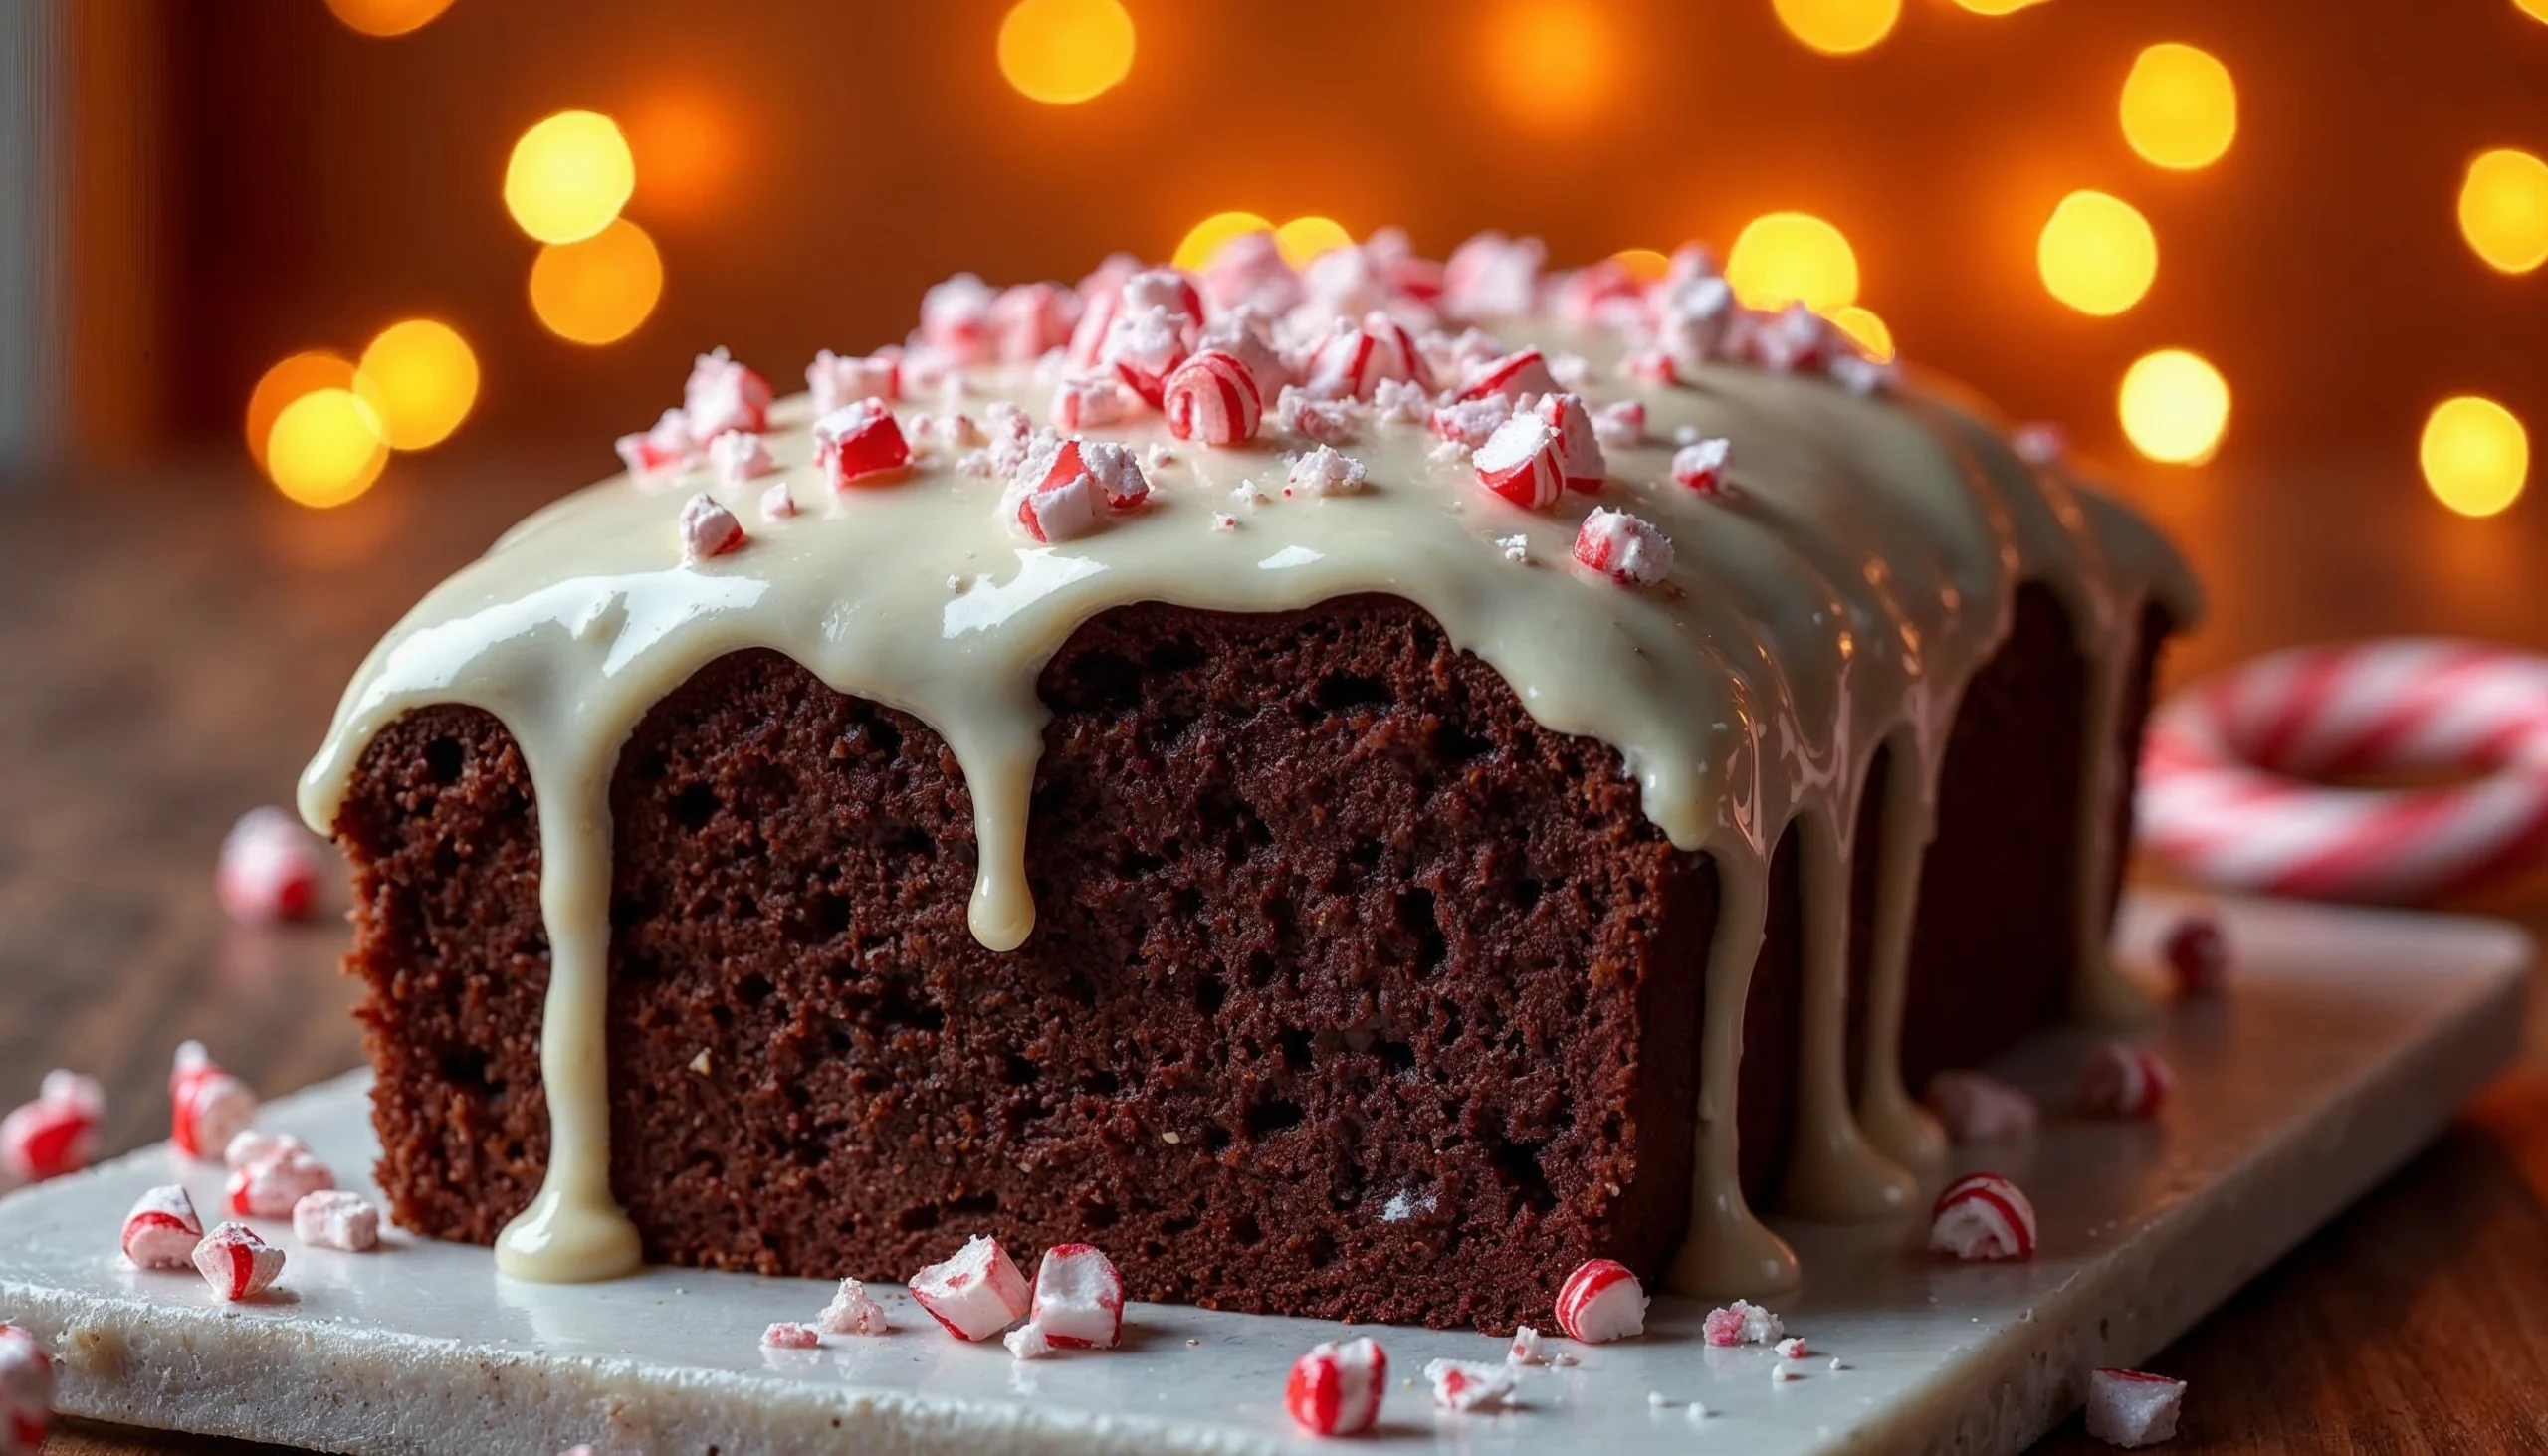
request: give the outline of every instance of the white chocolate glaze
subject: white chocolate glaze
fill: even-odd
[[[1605,488],[1534,514],[1487,493],[1422,425],[1366,421],[1347,450],[1368,478],[1359,494],[1285,498],[1287,460],[1310,446],[1266,421],[1267,438],[1217,451],[1172,441],[1156,413],[1084,435],[1170,448],[1146,508],[1055,545],[1022,540],[996,517],[1002,486],[927,456],[894,482],[833,489],[813,467],[804,400],[777,405],[766,442],[779,476],[717,486],[704,468],[602,482],[536,514],[434,591],[368,656],[301,785],[301,811],[314,829],[330,830],[365,745],[404,712],[446,702],[490,711],[520,741],[538,805],[551,971],[541,1049],[552,1144],[545,1186],[498,1243],[502,1271],[542,1281],[610,1277],[637,1264],[638,1240],[609,1193],[603,1027],[610,864],[609,781],[618,750],[649,708],[711,660],[755,646],[784,652],[833,688],[910,712],[943,735],[965,775],[980,844],[969,924],[992,950],[1018,947],[1035,926],[1024,874],[1028,799],[1046,715],[1034,692],[1039,670],[1077,627],[1112,607],[1143,601],[1268,613],[1366,591],[1405,597],[1501,674],[1538,723],[1611,745],[1671,844],[1713,857],[1723,894],[1708,975],[1692,1222],[1670,1279],[1687,1293],[1758,1293],[1794,1283],[1795,1257],[1748,1209],[1736,1175],[1734,1098],[1745,998],[1762,935],[1770,857],[1792,825],[1800,835],[1806,930],[1797,1142],[1783,1199],[1808,1216],[1873,1219],[1907,1207],[1940,1159],[1935,1136],[1902,1090],[1895,1051],[1910,915],[1945,739],[1964,686],[2006,634],[2016,585],[2043,580],[2064,602],[2093,673],[2079,896],[2102,907],[2112,725],[2143,600],[2193,620],[2198,594],[2173,552],[2131,514],[2020,462],[1966,403],[1928,389],[1857,395],[1823,378],[1688,360],[1681,384],[1635,384],[1607,369],[1615,341],[1520,324],[1595,360],[1579,390],[1589,404],[1643,400],[1648,440],[1608,449]],[[1658,585],[1627,589],[1570,564],[1577,523],[1595,504],[1634,512],[1670,536],[1676,561]],[[1869,852],[1882,860],[1863,1092],[1851,1108],[1845,1064],[1849,865]],[[674,523],[684,500],[706,490],[750,533],[735,552],[686,565]],[[1708,497],[1670,480],[1675,431],[1731,439],[1730,492]],[[966,370],[957,409],[1005,399],[1044,420],[1051,388],[1025,366]],[[2102,959],[2102,914],[2082,916],[2080,1004],[2102,1013],[2126,1004]],[[1883,844],[1850,843],[1869,759],[1893,745]],[[775,479],[788,484],[800,514],[771,520],[755,505]],[[1238,505],[1232,491],[1252,481],[1267,503]]]

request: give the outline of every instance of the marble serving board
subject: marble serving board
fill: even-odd
[[[1393,1377],[1376,1447],[1486,1453],[1563,1450],[1800,1453],[2017,1450],[2074,1408],[2091,1367],[2141,1361],[2410,1155],[2515,1049],[2530,945],[2517,930],[2479,921],[2259,903],[2225,906],[2237,956],[2231,1000],[2172,1010],[2153,1034],[2181,1073],[2177,1098],[2159,1124],[2088,1124],[2060,1113],[2086,1040],[2065,1032],[2022,1045],[1996,1069],[2042,1097],[2048,1122],[2032,1146],[1972,1160],[2018,1178],[2040,1210],[2040,1256],[2030,1264],[1957,1266],[1922,1256],[1919,1228],[1782,1226],[1802,1251],[1808,1285],[1776,1306],[1814,1353],[1780,1383],[1769,1351],[1708,1349],[1697,1335],[1704,1306],[1658,1299],[1644,1340],[1591,1349],[1553,1342],[1581,1363],[1523,1373],[1519,1409],[1485,1416],[1435,1413],[1417,1375],[1432,1356],[1496,1358],[1504,1343],[1475,1334],[1365,1327],[1387,1349]],[[60,1408],[96,1418],[363,1453],[549,1453],[585,1441],[605,1452],[1276,1452],[1320,1448],[1287,1427],[1279,1397],[1293,1355],[1341,1329],[1328,1323],[1135,1305],[1123,1349],[1018,1364],[996,1342],[967,1347],[943,1336],[898,1288],[880,1291],[897,1329],[808,1352],[763,1352],[756,1342],[768,1322],[810,1319],[829,1292],[822,1284],[663,1268],[621,1282],[569,1288],[500,1279],[486,1250],[392,1236],[378,1253],[304,1250],[280,1224],[265,1227],[292,1259],[275,1298],[225,1308],[194,1275],[133,1272],[114,1251],[120,1216],[139,1189],[180,1175],[211,1209],[219,1178],[154,1146],[78,1176],[0,1198],[0,1318],[30,1328],[61,1356]],[[299,1134],[355,1182],[375,1155],[359,1074],[269,1105],[263,1124]],[[2143,894],[2129,903],[2120,934],[2128,962],[2145,964],[2175,903]]]

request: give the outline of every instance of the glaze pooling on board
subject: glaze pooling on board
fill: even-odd
[[[779,474],[724,488],[696,469],[661,480],[610,479],[537,513],[426,597],[362,664],[301,788],[304,818],[330,830],[366,743],[401,713],[442,702],[486,709],[520,741],[541,815],[542,910],[553,953],[541,1048],[553,1149],[541,1193],[498,1241],[499,1268],[541,1281],[609,1277],[636,1266],[639,1240],[608,1190],[608,1093],[602,1043],[608,948],[609,783],[618,751],[647,710],[709,661],[750,647],[785,653],[834,689],[911,713],[942,734],[965,775],[979,842],[970,926],[990,949],[1015,948],[1035,924],[1024,874],[1027,807],[1046,715],[1034,692],[1040,668],[1080,624],[1134,601],[1270,613],[1364,591],[1405,597],[1501,674],[1541,725],[1610,744],[1673,845],[1714,857],[1725,891],[1708,972],[1691,1225],[1671,1273],[1682,1291],[1756,1293],[1794,1283],[1795,1257],[1748,1209],[1737,1176],[1734,1101],[1744,1002],[1762,935],[1770,855],[1792,826],[1801,836],[1807,926],[1798,1138],[1783,1198],[1800,1213],[1878,1218],[1905,1207],[1939,1147],[1901,1088],[1889,1041],[1899,1031],[1904,945],[1940,759],[1963,688],[2006,632],[2017,583],[2043,580],[2067,606],[2094,679],[2083,794],[2102,804],[2113,715],[2142,600],[2192,620],[2197,595],[2173,552],[2129,516],[2020,461],[1963,405],[1928,393],[1858,396],[1819,377],[1687,365],[1681,385],[1645,386],[1596,366],[1579,391],[1590,405],[1642,400],[1648,439],[1607,449],[1608,484],[1534,514],[1493,496],[1420,425],[1372,422],[1347,450],[1368,473],[1360,495],[1284,498],[1287,460],[1310,442],[1278,435],[1224,451],[1174,442],[1156,414],[1085,435],[1170,448],[1145,509],[1053,546],[1021,541],[996,518],[1002,485],[926,456],[895,483],[833,490],[812,466],[806,402],[779,404],[767,440]],[[1844,1063],[1849,865],[1865,852],[1881,856],[1882,900],[1862,1104],[1850,1107]],[[1628,591],[1569,564],[1577,524],[1595,504],[1637,513],[1671,536],[1678,560],[1661,585]],[[718,495],[751,535],[738,552],[685,565],[674,520],[697,490]],[[1685,427],[1733,441],[1727,492],[1705,496],[1670,480],[1671,437]],[[959,376],[963,410],[1003,399],[1045,419],[1051,391],[1029,368],[986,368]],[[1889,741],[1897,771],[1882,845],[1850,843],[1868,760]],[[2103,904],[2102,812],[2082,812],[2081,904]],[[2076,998],[2102,1010],[2123,1002],[2092,934]],[[769,520],[753,505],[775,480],[788,483],[801,514]],[[1547,334],[1599,359],[1605,340]]]

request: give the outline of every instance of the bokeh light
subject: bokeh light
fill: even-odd
[[[2429,489],[2442,504],[2459,515],[2478,518],[2493,516],[2510,506],[2524,490],[2528,459],[2527,435],[2520,421],[2500,404],[2482,397],[2460,396],[2443,401],[2430,414],[2420,441],[2420,464]]]
[[[595,236],[614,222],[636,185],[634,159],[625,136],[610,118],[593,111],[574,110],[557,113],[534,124],[517,141],[509,160],[502,193],[509,212],[528,235],[543,243],[568,243]]]
[[[1901,0],[1773,0],[1775,12],[1791,34],[1810,49],[1829,55],[1853,54],[1871,48],[1891,32],[1901,16]]]
[[[2011,14],[2045,2],[2045,0],[1955,0],[1961,8],[1980,15],[1997,16]]]
[[[1270,220],[1255,213],[1242,211],[1225,211],[1210,215],[1190,228],[1171,253],[1172,266],[1189,270],[1201,268],[1227,241],[1251,233],[1272,231],[1274,226]]]
[[[2061,200],[2038,235],[2037,260],[2041,281],[2055,299],[2085,313],[2103,316],[2123,312],[2141,300],[2153,285],[2158,261],[2156,236],[2143,215],[2123,200],[2092,190],[2079,190]]]
[[[624,129],[638,165],[636,199],[650,218],[694,217],[712,213],[720,201],[736,193],[735,174],[751,156],[742,143],[736,118],[714,98],[695,90],[675,89],[653,95],[629,109]]]
[[[2470,246],[2487,265],[2505,273],[2527,273],[2548,259],[2548,166],[2533,154],[2513,149],[2496,149],[2481,154],[2471,161],[2458,197],[2457,214],[2461,233]]]
[[[357,365],[364,399],[379,413],[382,439],[393,449],[409,451],[427,448],[447,438],[465,418],[477,397],[480,374],[475,354],[457,331],[437,320],[419,318],[400,321],[382,330],[364,350]]]
[[[1354,243],[1353,235],[1342,225],[1329,217],[1310,215],[1288,220],[1275,230],[1276,245],[1284,259],[1295,267],[1301,267],[1323,254]]]
[[[1119,0],[1020,0],[1003,17],[995,46],[999,69],[1011,86],[1029,99],[1053,104],[1071,104],[1089,101],[1116,86],[1129,74],[1137,48],[1134,22]]]
[[[2203,167],[2219,159],[2230,145],[2237,127],[2236,92],[2229,69],[2214,56],[2194,46],[2169,42],[2149,46],[2139,54],[2124,84],[2120,105],[2121,124],[2128,142],[2143,158],[2163,167],[2183,170]]]
[[[606,344],[627,336],[647,318],[660,298],[663,285],[662,260],[653,242],[637,224],[620,218],[595,236],[575,243],[544,245],[533,262],[530,282],[530,301],[541,323],[559,336],[577,343]]]
[[[1661,279],[1669,269],[1669,257],[1661,251],[1647,248],[1627,248],[1610,255],[1631,277],[1641,283],[1650,283]]]
[[[2534,19],[2548,23],[2548,0],[2513,0],[2517,7]]]
[[[1895,345],[1889,325],[1874,312],[1861,306],[1851,305],[1833,311],[1829,315],[1829,321],[1856,344],[1867,355],[1878,362],[1890,362],[1895,356]]]
[[[2119,393],[2119,416],[2128,441],[2145,456],[2164,463],[2199,464],[2212,458],[2227,428],[2230,392],[2218,369],[2198,355],[2184,349],[2163,349],[2141,356],[2126,372]]]
[[[298,504],[321,509],[341,505],[363,494],[379,476],[387,457],[377,413],[359,395],[347,388],[320,388],[294,399],[276,417],[267,442],[266,470],[279,491]]]
[[[244,433],[249,453],[261,468],[266,464],[268,441],[275,421],[286,406],[305,395],[327,388],[346,389],[355,388],[355,364],[333,351],[314,349],[294,353],[268,369],[252,390],[245,410]]]
[[[1854,302],[1859,285],[1857,261],[1848,242],[1835,226],[1817,217],[1800,212],[1778,212],[1759,217],[1744,227],[1727,258],[1725,274],[1742,304],[1767,310],[1798,301],[1826,315]]]
[[[1504,110],[1527,125],[1555,129],[1588,118],[1615,80],[1616,58],[1610,19],[1588,0],[1503,0],[1481,21],[1478,33],[1484,41],[1483,74],[1488,87]]]
[[[392,37],[409,33],[427,24],[448,8],[453,0],[326,0],[327,8],[350,29],[369,36]]]

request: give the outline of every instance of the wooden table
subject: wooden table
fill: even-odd
[[[285,506],[227,461],[146,481],[36,482],[0,492],[0,1103],[27,1096],[44,1067],[68,1064],[100,1076],[111,1091],[104,1142],[116,1150],[164,1137],[166,1057],[179,1039],[200,1037],[268,1094],[279,1094],[357,1063],[350,990],[332,971],[344,933],[335,922],[269,933],[232,928],[213,904],[211,868],[223,830],[247,806],[289,802],[295,777],[358,657],[409,602],[560,483],[602,471],[600,457],[544,461],[520,454],[405,462],[368,498],[325,515]],[[2492,1088],[2435,1147],[2152,1363],[2195,1383],[2176,1451],[2464,1452],[2548,1449],[2548,1033],[2534,1013],[2525,1065]],[[2132,493],[2184,542],[2215,593],[2214,620],[2169,662],[2171,681],[2288,642],[2396,631],[2482,633],[2548,649],[2548,600],[2534,574],[2548,559],[2548,503],[2531,499],[2494,522],[2462,522],[2431,505],[2404,460],[2373,465],[2254,467],[2134,479]],[[58,1453],[246,1452],[265,1448],[73,1423],[47,1449]],[[2548,890],[2533,885],[2480,906],[2548,931]],[[2072,1425],[2041,1452],[2099,1451]]]

